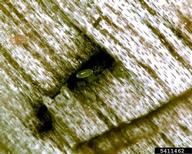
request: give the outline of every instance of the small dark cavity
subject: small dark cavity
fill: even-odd
[[[89,60],[82,64],[80,68],[70,76],[67,82],[67,84],[68,88],[72,90],[77,89],[79,89],[87,86],[92,82],[98,80],[99,78],[106,69],[110,69],[113,67],[114,61],[113,57],[110,56],[103,48],[99,47],[100,48],[96,48],[96,52],[92,52],[94,53],[89,59]],[[90,75],[85,75],[85,77],[80,78],[76,77],[83,71],[86,71],[84,72]]]
[[[39,132],[45,132],[49,131],[53,129],[53,123],[51,113],[49,112],[47,107],[43,104],[41,104],[38,108],[36,113],[36,117],[37,117],[39,121],[39,125],[37,127],[39,128],[37,128]]]

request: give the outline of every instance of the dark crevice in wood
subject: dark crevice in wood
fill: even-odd
[[[55,144],[61,151],[65,150],[63,146],[67,146],[73,149],[76,147],[76,144],[72,146],[70,144],[66,139],[65,136],[72,138],[73,142],[78,143],[80,142],[80,140],[75,132],[65,123],[61,120],[57,119],[57,117],[53,116],[57,114],[56,112],[49,109],[49,107],[44,104],[42,99],[34,99],[32,104],[35,120],[36,120],[34,126],[35,124],[35,130],[32,130],[33,136],[44,141],[48,140],[50,141],[51,140],[53,144]]]
[[[16,15],[23,21],[24,21],[26,26],[28,27],[32,30],[31,32],[26,34],[27,35],[31,38],[35,37],[33,35],[37,36],[40,40],[39,44],[40,44],[41,47],[45,48],[45,44],[47,49],[48,46],[48,51],[49,53],[47,54],[52,55],[54,53],[54,49],[52,49],[44,39],[41,39],[41,37],[37,31],[32,27],[21,13],[19,13],[19,12],[12,4],[8,2],[7,5],[8,7],[9,5],[9,8],[13,10]],[[65,81],[64,81],[65,79],[62,80],[62,77],[59,77],[57,73],[55,76],[59,78],[58,79],[60,83],[60,84],[48,91],[45,91],[45,94],[53,98],[60,93],[59,89],[60,89],[62,85]],[[81,30],[76,26],[73,26],[84,35],[81,36],[85,38],[85,40],[90,41],[90,40],[87,36],[83,34]],[[59,8],[61,14],[66,18],[66,16],[67,15],[63,14],[62,9],[61,11],[59,6],[58,6],[54,3],[53,3],[55,8],[56,7]],[[53,67],[52,69],[50,65],[51,70],[48,71],[54,72],[56,71],[53,71]],[[16,25],[18,25],[18,23],[14,18]],[[58,64],[59,60],[55,59],[54,59]],[[38,57],[40,56],[32,54],[36,57],[40,58]],[[53,57],[50,58],[53,59]],[[72,25],[74,25],[73,23]],[[42,6],[42,3],[41,4]],[[69,24],[69,21],[68,22]],[[70,23],[71,25],[71,22]],[[94,47],[94,44],[93,45]],[[46,65],[47,67],[47,64]]]
[[[54,130],[54,123],[53,117],[50,112],[46,109],[44,109],[48,111],[42,112],[41,111],[44,105],[42,103],[42,99],[40,98],[34,98],[35,94],[34,92],[38,93],[37,89],[35,87],[35,89],[27,91],[27,93],[25,93],[26,91],[25,92],[21,91],[21,93],[32,108],[34,108],[34,116],[36,115],[40,121],[34,121],[40,124],[38,125],[33,124],[36,128],[34,131],[28,123],[31,119],[33,117],[28,117],[26,123],[26,119],[20,118],[20,120],[25,127],[30,130],[32,135],[37,138],[40,139],[46,140],[46,137],[51,138],[50,135],[50,133],[55,134],[57,130]],[[9,76],[14,82],[16,87],[21,87],[21,83],[19,81],[18,77],[14,75],[10,71],[6,66],[4,68],[4,65],[1,65],[1,67]],[[62,125],[65,129],[65,133],[72,134],[74,134],[74,132],[71,132],[67,125],[63,124]],[[53,138],[55,139],[59,141],[62,139],[62,143],[64,139],[62,138],[59,139],[57,138],[61,135],[59,134],[58,134],[54,137]],[[75,140],[77,140],[76,142],[79,142],[74,135],[72,135]],[[23,84],[24,88],[28,88],[27,86]],[[63,149],[63,147],[58,147],[61,149]],[[56,141],[55,140],[52,142],[56,143]],[[59,145],[59,142],[58,143],[55,145]],[[66,142],[65,140],[66,144],[69,144]],[[30,97],[33,96],[33,98]],[[42,113],[42,117],[41,115]]]
[[[77,89],[81,89],[84,87],[88,86],[93,81],[94,81],[98,80],[100,76],[105,69],[111,69],[113,65],[115,60],[102,48],[101,47],[97,47],[93,53],[94,53],[89,59],[89,60],[82,64],[79,69],[70,76],[67,82],[67,84],[68,88],[72,90]],[[90,76],[83,78],[78,78],[77,76],[80,71],[84,71],[82,70],[89,70],[93,72]]]
[[[120,28],[116,25],[112,23],[111,23],[110,19],[107,19],[109,18],[105,16],[98,19],[98,21],[99,23],[101,19],[107,20],[105,21],[110,23],[108,24],[112,24],[115,28],[119,29]],[[109,34],[112,39],[122,47],[125,48],[116,38],[115,40],[115,37]],[[58,11],[59,10],[63,15],[63,11],[59,9],[61,8],[56,4],[55,5],[55,1],[54,4]],[[135,59],[136,59],[136,57],[132,55],[131,56],[129,52],[129,56]],[[77,26],[73,24],[79,31],[81,31]],[[64,15],[66,19],[66,15],[64,13]],[[97,11],[102,11],[100,9]],[[56,95],[60,93],[59,92],[57,93],[56,94]],[[158,78],[154,78],[155,80]],[[158,82],[160,82],[159,79]],[[146,4],[145,6],[147,6]],[[103,33],[102,31],[101,33]],[[127,51],[127,48],[126,49]],[[153,75],[152,76],[153,78]],[[163,87],[164,89],[164,86]]]
[[[110,18],[109,20],[107,16],[105,16],[103,17],[103,16],[99,18],[98,19],[95,23],[97,27],[99,23],[102,19],[103,19],[107,22],[112,25],[119,30],[119,27],[111,22],[110,23]],[[61,10],[60,10],[59,6],[56,5],[58,11],[58,7],[61,12],[63,11]],[[117,40],[116,40],[113,36],[113,39],[117,42],[119,41]],[[106,122],[106,118],[102,119]],[[156,80],[157,79],[157,76],[155,76],[156,78],[153,78]],[[59,94],[59,92],[55,95],[55,96]],[[154,77],[154,76],[153,74],[152,77]],[[144,70],[146,68],[145,66]],[[100,9],[99,11],[101,11]],[[100,114],[99,112],[98,114]],[[112,36],[111,35],[111,37],[112,37]],[[159,80],[158,81],[159,83]],[[73,82],[72,81],[72,83],[73,83]],[[163,87],[164,89],[164,86]],[[166,86],[165,85],[165,87],[166,87]],[[54,98],[54,97],[53,96],[53,98]],[[111,124],[110,123],[110,125],[111,125]]]
[[[45,106],[47,105],[45,105],[41,103],[40,105],[39,103],[36,111],[36,116],[39,121],[39,125],[37,127],[38,132],[41,133],[47,132],[53,130],[53,121],[52,116],[49,111],[47,107]]]

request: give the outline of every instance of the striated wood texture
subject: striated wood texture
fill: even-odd
[[[123,0],[119,1],[111,0],[96,1],[76,0],[69,1],[65,0],[0,0],[0,112],[0,153],[11,153],[15,154],[26,153],[49,153],[116,154],[153,153],[155,147],[161,146],[184,147],[192,147],[192,67],[192,5],[191,0]],[[92,75],[84,83],[72,77],[84,66],[89,65],[97,65],[93,70],[96,76]],[[99,53],[104,56],[99,58],[92,58]],[[77,88],[69,88],[77,84]]]

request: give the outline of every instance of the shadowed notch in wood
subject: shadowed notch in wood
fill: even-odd
[[[38,132],[40,133],[47,132],[53,130],[53,122],[52,117],[47,107],[45,107],[47,106],[43,104],[39,104],[39,105],[36,112],[37,119],[39,120],[39,125],[37,127]]]
[[[97,46],[95,54],[92,55],[87,62],[83,63],[79,69],[74,73],[70,76],[67,82],[68,88],[72,90],[75,89],[80,89],[91,84],[91,82],[99,79],[99,77],[105,69],[111,69],[114,63],[114,59],[102,48],[98,47]],[[77,76],[80,71],[87,70],[92,70],[93,72],[90,76],[83,78],[78,78]]]

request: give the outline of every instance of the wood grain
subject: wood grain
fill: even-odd
[[[32,0],[28,1],[22,0],[0,1],[0,118],[0,149],[1,153],[77,153],[88,154],[94,153],[98,154],[135,153],[153,153],[154,148],[158,146],[166,146],[181,147],[192,146],[191,120],[192,50],[192,42],[191,17],[192,7],[189,0],[172,0],[168,1],[136,0],[127,1],[123,0],[119,2],[110,0],[100,1],[94,1],[74,0],[70,1],[60,0]],[[107,53],[116,61],[112,67],[104,70],[97,79],[91,82],[84,88],[72,90],[67,87],[68,78],[93,56],[99,50]],[[36,115],[37,109],[40,104],[45,104],[50,113],[53,123],[53,129],[47,132],[41,133],[37,129],[40,121]]]

